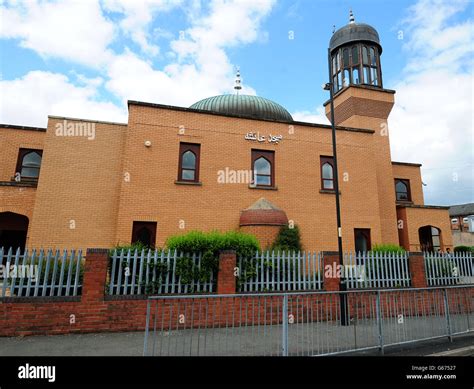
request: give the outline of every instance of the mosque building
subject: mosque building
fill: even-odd
[[[186,108],[139,101],[128,101],[128,123],[118,123],[49,116],[47,129],[0,124],[0,246],[39,248],[74,248],[107,247],[141,241],[152,246],[162,247],[169,236],[196,230],[239,230],[256,235],[264,249],[272,244],[281,226],[288,223],[299,225],[303,248],[316,251],[337,249],[337,235],[331,126],[297,121],[284,107],[266,98],[241,94],[240,76],[238,73],[234,93],[206,98]],[[388,243],[398,244],[411,251],[453,249],[448,207],[424,205],[420,164],[392,161],[387,120],[394,104],[395,90],[384,89],[381,59],[382,49],[377,31],[367,24],[356,23],[351,12],[350,23],[334,32],[330,40],[331,72],[334,100],[343,242],[344,251],[367,250],[375,244]],[[325,102],[326,115],[330,118],[330,103]]]

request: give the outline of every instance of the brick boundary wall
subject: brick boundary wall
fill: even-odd
[[[108,249],[88,249],[86,258],[82,291],[82,296],[72,297],[8,298],[0,298],[0,336],[52,335],[57,334],[101,332],[139,331],[145,330],[146,321],[147,296],[108,296],[105,291],[108,262]],[[215,315],[214,325],[240,325],[281,323],[282,296],[252,296],[235,299],[231,297],[219,298],[195,298],[193,307],[190,303],[190,299],[180,298],[169,300],[159,300],[156,313],[174,328],[189,328],[191,321],[179,324],[178,318],[179,314],[194,318],[191,324],[195,327],[205,324],[199,319],[204,305],[209,308],[209,315]],[[400,292],[390,292],[390,301],[382,296],[380,304],[385,316],[393,316],[402,311],[405,316],[434,314],[443,315],[444,311],[442,291],[435,293],[427,291],[405,292],[401,288]],[[303,295],[297,293],[289,298],[289,314],[293,314],[295,322],[324,321],[324,317],[333,319],[339,316],[339,297],[333,294]],[[234,251],[225,251],[220,254],[217,293],[231,295],[236,293],[235,271],[236,255]],[[348,305],[351,315],[357,318],[374,318],[377,292],[372,291],[363,293],[349,294]],[[465,313],[468,309],[472,312],[474,288],[467,288],[460,290],[446,288],[450,297],[455,297],[455,302],[449,306],[451,313]],[[423,255],[419,253],[411,253],[409,259],[409,266],[413,287],[426,287],[426,278],[424,272]],[[328,277],[324,274],[324,291],[339,291],[339,278]],[[325,266],[335,267],[339,263],[337,252],[324,252],[323,257]],[[238,320],[233,313],[242,307],[252,307],[252,314]]]

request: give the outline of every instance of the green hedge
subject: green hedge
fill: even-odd
[[[218,256],[219,251],[224,250],[235,250],[238,256],[247,256],[252,255],[260,249],[258,241],[253,235],[247,234],[241,232],[231,231],[223,233],[216,231],[208,232],[192,231],[186,234],[169,237],[165,245],[167,249],[176,250],[179,252],[190,253],[199,252],[206,253],[211,252],[214,256]]]
[[[369,251],[372,253],[383,253],[381,254],[388,253],[397,253],[401,254],[406,252],[407,251],[403,248],[395,244],[377,244],[373,246],[373,248]]]
[[[466,246],[460,245],[462,246],[458,246],[454,247],[454,252],[465,252],[469,253],[470,252],[474,252],[474,246]]]
[[[223,250],[235,250],[238,257],[252,258],[256,252],[260,250],[259,243],[255,236],[241,232],[231,231],[223,233],[216,231],[209,232],[193,231],[186,234],[169,237],[166,243],[166,248],[187,254],[202,252],[201,265],[201,270],[197,269],[190,257],[183,257],[178,261],[176,270],[184,283],[191,283],[193,279],[205,282],[209,280],[211,275],[217,273],[218,265],[219,252]]]

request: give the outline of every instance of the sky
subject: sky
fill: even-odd
[[[0,0],[0,123],[46,127],[48,114],[108,121],[127,122],[127,99],[186,107],[203,98],[232,92],[236,68],[240,68],[244,93],[266,97],[283,105],[297,120],[328,124],[322,105],[329,96],[320,86],[327,81],[327,48],[333,29],[347,25],[351,7],[357,21],[371,24],[379,33],[383,50],[381,58],[384,88],[396,90],[396,102],[389,119],[392,160],[421,163],[426,205],[449,205],[474,202],[473,93],[473,63],[474,41],[473,2],[468,0],[144,0],[65,0],[61,1],[35,0]]]

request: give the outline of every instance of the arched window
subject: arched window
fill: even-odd
[[[377,62],[377,56],[376,51],[374,47],[370,47],[370,66],[371,64],[370,72],[371,72],[370,76],[371,78],[370,83],[373,85],[379,85],[378,69]]]
[[[368,50],[366,46],[363,46],[362,49],[362,53],[363,63],[364,65],[368,65],[369,63],[368,54]]]
[[[353,66],[358,64],[359,62],[359,50],[358,46],[353,46],[351,51],[352,59],[352,64]]]
[[[271,164],[268,160],[263,157],[259,157],[255,162],[254,165],[254,169],[256,181],[257,186],[258,185],[271,185]]]
[[[321,157],[321,188],[325,190],[334,190],[334,161],[332,157]]]
[[[441,230],[436,227],[428,225],[429,226],[424,226],[419,228],[419,238],[421,250],[431,252],[437,252],[441,250]]]
[[[41,165],[42,155],[42,150],[24,149],[20,149],[16,172],[20,174],[21,178],[38,179]]]
[[[332,62],[333,60],[332,66],[333,64],[333,90],[335,94],[337,92],[343,87],[342,72],[343,67],[341,61],[341,55],[339,51],[333,56]]]
[[[349,49],[347,48],[343,50],[343,67],[345,68],[349,67]]]
[[[371,62],[371,66],[375,66],[377,65],[376,61],[376,57],[375,50],[372,46],[370,49],[370,56]]]
[[[254,178],[254,184],[257,186],[274,186],[274,151],[252,150],[252,167]]]
[[[183,153],[182,160],[182,178],[185,180],[190,180],[194,181],[195,179],[196,167],[196,155],[191,151],[185,151],[187,152]]]
[[[399,201],[411,201],[411,196],[410,191],[409,180],[401,179],[396,179],[395,182],[396,196],[396,200]]]
[[[179,166],[178,181],[199,182],[199,168],[200,148],[200,144],[196,144],[180,143],[180,155]]]

